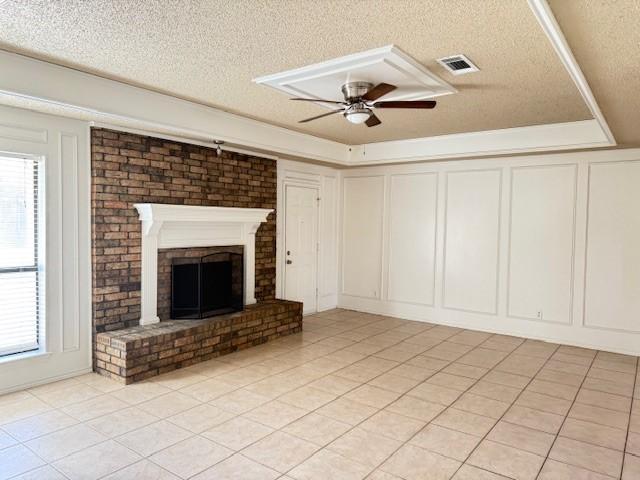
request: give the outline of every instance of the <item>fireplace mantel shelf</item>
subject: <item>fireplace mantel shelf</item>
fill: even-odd
[[[142,226],[141,318],[140,324],[145,325],[160,322],[157,313],[157,276],[158,248],[179,248],[240,245],[244,246],[245,284],[245,304],[255,304],[255,234],[261,223],[266,221],[267,217],[273,210],[268,209],[198,206],[141,203],[133,205],[138,211]]]
[[[265,221],[269,213],[273,211],[269,209],[224,207],[216,207],[160,204],[141,203],[133,205],[138,211],[140,219],[143,223],[144,228],[150,230],[156,228],[160,228],[162,223],[166,222],[231,223],[238,223],[259,224]]]

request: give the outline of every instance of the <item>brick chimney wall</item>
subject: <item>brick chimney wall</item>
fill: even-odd
[[[275,209],[277,190],[276,161],[224,151],[219,158],[214,149],[150,137],[97,128],[91,130],[92,172],[92,190],[93,337],[98,333],[137,325],[140,316],[141,226],[133,203],[154,203]],[[276,228],[274,211],[259,229],[256,236],[256,281],[255,292],[258,302],[275,298],[275,268]]]

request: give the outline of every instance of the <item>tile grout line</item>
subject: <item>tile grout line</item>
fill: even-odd
[[[387,406],[396,401],[400,398],[406,395],[406,391],[405,393],[401,394],[397,399],[382,408],[376,408],[376,412],[373,413],[354,425],[348,430],[339,436],[332,440],[322,447],[314,452],[282,475],[286,475],[293,470],[306,461],[321,450],[325,448],[330,444],[349,433],[357,428],[372,417],[379,413],[380,411],[384,410]],[[389,371],[398,366],[405,363],[410,360],[419,356],[437,346],[440,345],[459,332],[456,332],[450,336],[442,339],[437,343],[431,346],[419,353],[409,358],[403,362],[398,362],[399,365],[397,365],[391,369],[384,371],[367,381],[355,387],[336,397],[332,402],[340,398],[342,398],[349,393],[365,385],[368,385],[368,382],[388,373]],[[392,455],[395,451],[388,456],[379,464],[374,467],[364,478],[368,477],[383,463]],[[314,410],[308,413],[315,413],[328,419],[337,420],[320,413],[316,413],[316,412],[325,405],[323,405]],[[383,347],[380,351],[396,346],[406,340],[401,340],[393,344]],[[450,362],[444,366],[439,369],[434,371],[433,375],[430,375],[427,379],[439,372],[454,362]],[[428,324],[432,326],[426,329],[423,333],[428,331],[438,326],[434,324]],[[365,360],[366,358],[375,357],[374,353],[365,357],[359,361]],[[357,461],[353,461],[359,465],[362,465],[368,468],[369,467]],[[332,452],[340,456],[340,457],[345,458],[342,454],[336,452]],[[417,420],[417,419],[410,417],[405,417],[413,420]],[[381,387],[377,387],[386,391],[390,391]],[[384,332],[392,331],[395,327]],[[384,437],[393,439],[397,441],[399,440],[389,437]],[[405,442],[398,448],[400,448],[407,442]],[[426,379],[421,382],[421,383],[425,383]],[[361,403],[354,400],[352,400],[356,403]],[[333,374],[333,373],[325,375],[326,376]],[[373,336],[381,334],[381,333],[373,335]],[[355,363],[349,365],[349,366],[354,364],[358,362],[353,362]],[[284,428],[290,424],[286,424]],[[360,341],[355,343],[361,343]],[[276,431],[282,431],[280,429]],[[377,358],[383,358],[381,357],[376,357]],[[404,417],[404,415],[400,415]]]
[[[291,471],[296,468],[321,450],[325,448],[330,444],[352,431],[356,428],[378,413],[383,410],[389,405],[394,402],[406,395],[407,395],[406,391],[405,393],[401,394],[397,399],[382,408],[378,408],[376,412],[368,416],[353,426],[348,430],[342,434],[321,447],[320,449],[316,450],[310,455],[300,462],[295,466],[290,469],[282,475],[287,475]],[[403,362],[398,362],[399,364],[403,364],[412,359],[422,355],[426,352],[442,344],[447,341],[454,336],[466,329],[460,329],[456,327],[450,327],[460,331],[457,331],[451,335],[443,338],[437,343],[428,347],[427,349],[407,359]],[[393,368],[382,372],[378,375],[372,378],[366,382],[361,383],[361,385],[356,386],[340,395],[337,396],[332,402],[338,399],[343,397],[349,393],[365,385],[368,385],[370,381],[380,377],[381,376],[386,374],[395,367]],[[396,452],[400,448],[405,444],[408,443],[408,439],[397,449],[385,458],[385,459],[372,469],[372,471],[367,474],[366,477],[370,476],[376,469]],[[427,379],[431,377],[440,372],[456,361],[457,360],[452,360],[454,361],[450,361],[439,369],[433,371],[433,374],[428,377],[420,382],[422,383],[426,382]],[[404,337],[406,338],[395,343],[385,346],[378,351],[380,351],[396,346],[405,341],[408,337]],[[316,412],[325,405],[323,405],[309,412],[305,416],[309,415],[311,413],[315,413],[318,415],[334,420],[337,420],[327,416]],[[375,355],[375,353],[372,353],[357,361],[342,368],[347,368],[347,367],[366,359],[366,358],[375,357]],[[381,332],[377,333],[371,336],[379,335],[393,330],[398,327],[394,327]],[[438,326],[438,325],[429,323],[430,328],[425,329],[423,333],[424,333]],[[289,425],[289,423],[280,429],[276,429],[276,431],[280,431],[283,433],[287,434],[287,432],[283,432],[282,429]],[[476,346],[467,352],[466,352],[459,357],[460,358],[468,353],[478,347]],[[406,417],[405,415],[397,414],[399,415],[408,418],[412,420],[419,420],[412,417]],[[331,375],[335,373],[335,370],[334,372],[326,374],[323,378],[327,376]],[[368,468],[368,466],[356,461],[353,462],[360,464],[358,465],[363,465]],[[340,457],[345,458],[344,456],[336,452],[332,452],[340,456]],[[396,441],[400,441],[399,440],[389,437],[385,437]],[[398,392],[393,392],[385,389],[381,387],[376,387],[394,393]],[[353,343],[363,343],[364,339],[363,340]],[[257,440],[250,445],[256,443],[261,440]],[[275,398],[279,398],[282,396],[287,394],[285,393],[280,396]],[[491,334],[490,338],[497,334]],[[361,402],[353,401],[356,403],[360,403]],[[238,453],[242,454],[240,450]],[[465,345],[464,343],[459,345]],[[242,449],[248,448],[248,446]],[[377,358],[383,358],[381,357],[376,357]],[[393,318],[392,316],[388,318]],[[348,348],[347,346],[343,348]],[[313,443],[312,441],[308,443]],[[336,371],[342,370],[340,369]],[[426,422],[427,424],[430,422]]]
[[[523,339],[523,341],[515,348],[509,352],[506,352],[498,350],[493,350],[500,352],[506,353],[508,354],[493,367],[488,369],[488,371],[480,377],[476,378],[474,383],[461,392],[459,396],[449,405],[444,407],[445,409],[428,422],[426,424],[422,429],[407,440],[405,444],[409,443],[416,435],[435,420],[443,413],[450,408],[456,408],[452,406],[463,394],[467,393],[478,383],[486,377],[489,373],[493,372],[496,367],[503,361],[511,355],[521,346],[526,343],[527,339]],[[497,423],[501,422],[504,416],[511,406],[513,406],[519,397],[525,390],[530,383],[534,380],[536,375],[542,370],[551,359],[551,358],[561,345],[557,345],[555,350],[551,354],[545,361],[534,375],[529,381],[521,390],[521,391],[511,402],[508,407],[498,420],[484,415],[472,412],[468,412],[464,410],[460,410],[462,411],[493,420],[496,420],[494,424],[489,431],[482,437],[478,443],[478,446],[493,429]],[[469,353],[477,348],[480,348],[484,343],[488,341],[493,337],[500,334],[493,334],[481,343],[475,346],[471,351],[467,352],[456,359],[452,361],[445,367],[443,369],[450,365],[454,363],[460,363],[463,365],[478,367],[475,365],[471,365],[458,362],[460,358],[464,357],[468,353]],[[457,461],[462,464],[458,468],[454,474],[454,476],[462,466],[466,464],[466,460],[470,457],[477,447],[477,445],[469,454],[465,460],[461,461],[454,458],[448,457],[439,453],[431,451],[427,449],[423,449],[443,457],[451,459]],[[464,432],[460,432],[457,430],[446,427],[441,427],[448,430],[455,431],[461,433],[466,433]],[[495,473],[480,467],[473,467],[492,473]],[[488,380],[484,380],[489,383],[497,385],[501,385]],[[477,395],[492,400],[497,400],[490,397],[486,397],[482,395]],[[526,377],[518,374],[511,374],[514,375]],[[393,453],[397,452],[401,447],[394,451]],[[533,409],[541,412],[546,413],[546,412],[539,410]],[[485,368],[484,366],[479,368]],[[539,341],[537,340],[531,340],[534,341]],[[511,373],[509,372],[503,372],[506,373]],[[380,465],[385,462],[382,462]]]
[[[627,430],[625,439],[625,443],[623,448],[622,457],[621,478],[625,477],[624,476],[624,468],[626,463],[627,449],[629,438],[631,425],[631,421],[634,410],[634,405],[636,401],[635,396],[636,387],[638,386],[638,375],[640,375],[639,359],[636,356],[635,374],[633,388],[631,395],[631,404],[629,414],[629,421],[627,426]]]
[[[454,360],[445,360],[449,362],[438,369],[433,371],[433,373],[423,380],[420,383],[401,395],[395,400],[373,414],[360,422],[351,429],[335,439],[328,443],[331,443],[340,438],[356,428],[374,415],[378,413],[396,401],[405,396],[413,397],[407,393],[419,385],[426,383],[428,379],[432,378],[432,377],[441,372],[452,364],[457,362],[461,358],[477,348],[483,343],[490,339],[499,334],[490,334],[490,337],[486,339],[480,344],[474,346],[470,345],[453,342],[448,343],[454,343],[458,345],[462,345],[474,347],[472,349],[462,354]],[[402,442],[394,438],[390,437],[384,437],[400,442],[401,444],[398,448],[393,451],[388,455],[379,463],[366,475],[365,479],[370,477],[373,473],[399,450],[406,445],[419,433],[436,418],[441,414],[439,414],[427,422],[425,422],[425,426],[419,429],[419,431],[414,434],[408,439]],[[451,338],[465,330],[466,329],[460,329],[460,331],[452,334],[448,337],[443,338],[441,341],[428,348],[422,352],[408,359],[401,363],[401,365],[412,359],[422,355],[432,349],[450,340]],[[456,399],[457,400],[461,395],[465,393],[482,378],[492,370],[490,368],[482,377],[478,378],[475,382],[460,393]],[[401,414],[396,414],[413,420],[420,420],[413,417],[408,417]],[[370,381],[389,372],[387,371],[370,380]],[[443,404],[444,408],[443,411],[450,407]],[[432,358],[439,359],[437,357],[428,357]],[[387,390],[382,387],[377,387],[385,390]],[[437,404],[442,405],[435,402],[429,402]],[[403,342],[401,341],[394,345],[401,343]],[[363,465],[358,462],[355,462],[361,465]],[[431,385],[440,386],[435,384]],[[442,359],[438,360],[446,361]],[[468,378],[467,376],[462,378]],[[457,327],[451,327],[454,328],[459,328]],[[474,366],[472,365],[466,365],[469,366]],[[367,382],[365,385],[369,383]]]
[[[429,378],[433,377],[435,375],[445,369],[452,364],[455,363],[461,358],[468,353],[482,346],[482,343],[475,346],[473,346],[472,350],[469,351],[461,355],[461,356],[445,365],[439,369],[434,371],[433,374],[428,377],[421,383],[423,383]],[[413,356],[403,362],[400,362],[400,364],[405,363],[411,359],[421,355],[433,348],[447,341],[452,337],[456,335],[458,332],[450,336],[442,339],[440,342]],[[361,384],[361,385],[357,386],[350,390],[337,397],[333,401],[346,395],[352,391],[362,386],[366,385],[372,380],[387,373],[388,373],[389,370],[383,372],[379,375],[375,377],[374,377],[367,382]],[[364,422],[369,418],[385,408],[387,407],[383,407],[382,409],[378,409],[378,411],[373,414],[354,426],[343,434],[330,442],[329,443],[329,444],[336,440],[338,438],[340,438],[348,433],[357,427]],[[465,390],[461,392],[460,396],[458,398],[463,394],[466,393],[470,389],[490,372],[494,370],[493,369],[489,369],[483,376],[479,378],[471,385]],[[344,367],[342,368],[347,368],[348,366],[353,365],[353,364],[366,359],[366,358],[375,357],[375,354],[376,353],[373,353],[355,362]],[[297,465],[304,463],[307,459],[314,455],[319,451],[325,448],[328,444],[322,446],[319,450],[313,451],[315,452]],[[394,344],[390,344],[390,345],[382,348],[381,350],[386,350],[384,349],[390,348],[399,344],[403,342],[405,340],[400,340],[400,341]],[[221,460],[221,462],[230,457],[236,454],[238,454],[242,455],[241,451],[234,451],[234,453],[228,457],[224,458],[226,459]],[[392,455],[396,452],[394,451],[391,455],[387,456],[378,466],[374,468],[374,472],[376,468],[377,468]],[[269,401],[273,401],[291,392],[285,392],[279,396],[272,399]],[[310,411],[302,417],[301,418],[315,412],[320,408],[322,408],[322,405],[315,410]],[[394,328],[389,329],[374,335],[373,336],[377,335],[394,330],[395,326]],[[243,368],[251,366],[261,362],[255,362],[255,363],[243,366],[238,368]],[[192,432],[189,432],[195,434],[189,438],[193,438],[193,436],[201,436],[201,434]],[[408,393],[404,392],[406,393],[400,395],[400,397],[399,398],[393,401],[396,401],[406,395]],[[323,378],[330,375],[334,373],[335,372],[332,372],[327,374],[319,378]],[[262,439],[257,440],[251,444],[243,448],[244,449],[261,440]],[[286,425],[280,429],[276,429],[273,431],[282,431],[282,428],[284,428],[290,424]],[[407,440],[398,448],[402,448],[401,447],[409,442],[409,440]],[[342,348],[334,351],[339,351],[345,348],[347,348],[350,346],[346,346]],[[550,356],[549,358],[541,368],[543,368],[546,364],[551,358]],[[310,385],[308,384],[311,383],[316,380],[313,380],[302,386]],[[242,388],[247,385],[239,387],[235,390],[232,391],[236,391]],[[483,343],[487,341],[495,335],[492,335],[492,336],[486,339]],[[160,418],[159,421],[164,420],[170,421],[166,419],[168,418]],[[511,354],[516,350],[514,349],[513,351],[509,352],[507,356]],[[252,383],[255,383],[260,381],[264,379],[256,380],[256,381]],[[301,365],[291,367],[293,368],[291,369],[296,368]],[[204,402],[200,405],[204,404],[208,404],[208,402]],[[276,374],[281,373],[283,372],[278,372],[278,373],[271,375],[278,375]],[[382,387],[377,387],[385,390],[387,390]],[[343,456],[336,452],[333,452],[341,456]],[[519,346],[523,344],[525,342],[523,341]],[[173,390],[172,388],[172,391],[179,391],[179,389],[177,390]],[[272,468],[265,465],[264,464],[265,467],[270,468]],[[160,396],[154,398],[158,398],[162,396],[161,394]],[[429,330],[430,329],[426,329],[425,332]],[[467,364],[461,363],[465,366]],[[218,443],[214,441],[214,443],[218,444],[219,445]],[[206,468],[211,468],[213,465],[209,467]],[[191,408],[196,408],[197,406],[193,407]],[[431,422],[427,422],[428,425]],[[376,357],[377,358],[383,358],[381,357]],[[191,409],[187,409],[186,411],[190,410]],[[251,459],[249,460],[256,461],[252,459]],[[151,460],[154,464],[156,463]],[[358,462],[355,462],[361,464],[359,465],[363,465]],[[295,466],[291,469],[296,468]],[[324,416],[325,415],[319,414],[320,415]],[[239,416],[237,417],[241,416],[243,415],[237,415]],[[142,459],[146,458],[148,457],[142,457],[144,458]],[[359,327],[354,327],[357,328],[361,328]],[[358,342],[353,342],[356,343],[360,343]],[[465,344],[460,344],[463,345],[467,345]],[[209,377],[212,378],[216,378],[214,377]],[[319,357],[317,358],[321,358],[323,357]],[[301,388],[303,387],[299,387],[297,388]],[[166,393],[170,393],[172,392],[168,392]],[[392,393],[396,393],[398,392],[394,392]],[[326,355],[330,355],[330,352],[329,354]],[[329,338],[331,337],[326,337]],[[282,353],[285,354],[287,353]],[[506,358],[508,357],[503,357]],[[472,366],[474,365],[469,365]],[[236,370],[238,369],[233,369]],[[264,377],[267,378],[269,377]],[[205,381],[207,380],[202,380]],[[494,382],[489,382],[492,383]],[[358,403],[360,402],[355,402]],[[232,413],[234,412],[229,412]],[[408,417],[411,418],[413,417]],[[157,423],[159,422],[154,422]],[[256,422],[259,423],[261,422]],[[289,422],[292,423],[294,422]],[[282,432],[285,433],[287,432]],[[168,448],[171,446],[167,447]],[[227,448],[229,447],[224,447]],[[133,462],[136,463],[138,462]],[[260,462],[255,462],[258,463]],[[125,468],[127,467],[122,467]]]
[[[456,475],[462,466],[467,464],[467,462],[478,448],[499,422],[503,419],[506,414],[515,404],[522,394],[535,378],[551,359],[560,347],[560,345],[556,345],[555,349],[538,369],[523,388],[522,388],[520,392],[512,401],[509,406],[497,420],[491,428],[480,440],[467,456],[466,458],[455,471],[452,477]],[[494,370],[491,368],[490,372]],[[497,473],[496,471],[491,473]],[[472,464],[468,464],[473,466]]]
[[[585,373],[583,378],[576,392],[569,408],[564,416],[563,420],[554,437],[554,439],[549,449],[548,450],[543,463],[540,468],[536,477],[537,480],[542,472],[542,470],[549,459],[549,455],[551,452],[554,446],[567,419],[573,407],[574,406],[582,388],[595,361],[600,351],[598,350],[591,360],[589,367]]]
[[[365,478],[365,479],[369,477],[374,472],[379,469],[382,465],[403,447],[410,443],[413,438],[414,438],[436,419],[444,412],[448,409],[465,393],[466,393],[475,385],[493,370],[493,368],[491,368],[480,377],[476,379],[474,383],[461,392],[452,403],[444,406],[445,408],[439,413],[430,420],[426,422],[424,427],[423,427],[405,441],[395,450],[389,455],[372,470]],[[451,361],[445,366],[438,370],[432,375],[428,377],[421,384],[426,382],[427,379],[433,377],[435,374],[440,372],[452,364],[457,363],[459,359],[463,357],[480,346],[491,338],[500,334],[491,334],[491,336],[483,341],[483,342],[475,346],[469,351],[464,353],[455,359]],[[450,338],[456,335],[457,333],[447,338],[438,344],[438,345],[445,342]],[[438,453],[426,450],[437,455],[441,456],[445,458],[450,458],[445,456]],[[499,363],[510,355],[514,351],[510,351]],[[469,365],[462,363],[462,365],[473,366],[475,365]],[[455,475],[460,467],[454,472],[454,476]],[[465,462],[460,462],[462,467]],[[524,343],[523,341],[516,349]],[[454,460],[459,462],[459,460],[453,459]],[[403,396],[408,394],[406,392]],[[431,403],[437,403],[436,401]]]

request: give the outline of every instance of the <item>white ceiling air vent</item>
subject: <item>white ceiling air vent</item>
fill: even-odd
[[[454,75],[460,75],[479,71],[479,68],[472,63],[465,55],[460,54],[437,59],[437,62],[441,64],[444,68]]]

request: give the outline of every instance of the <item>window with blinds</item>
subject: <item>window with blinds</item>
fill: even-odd
[[[40,328],[43,318],[42,274],[41,270],[42,260],[41,255],[43,236],[39,230],[42,223],[39,196],[42,187],[39,175],[39,160],[32,158],[0,156],[0,356],[39,349]]]

